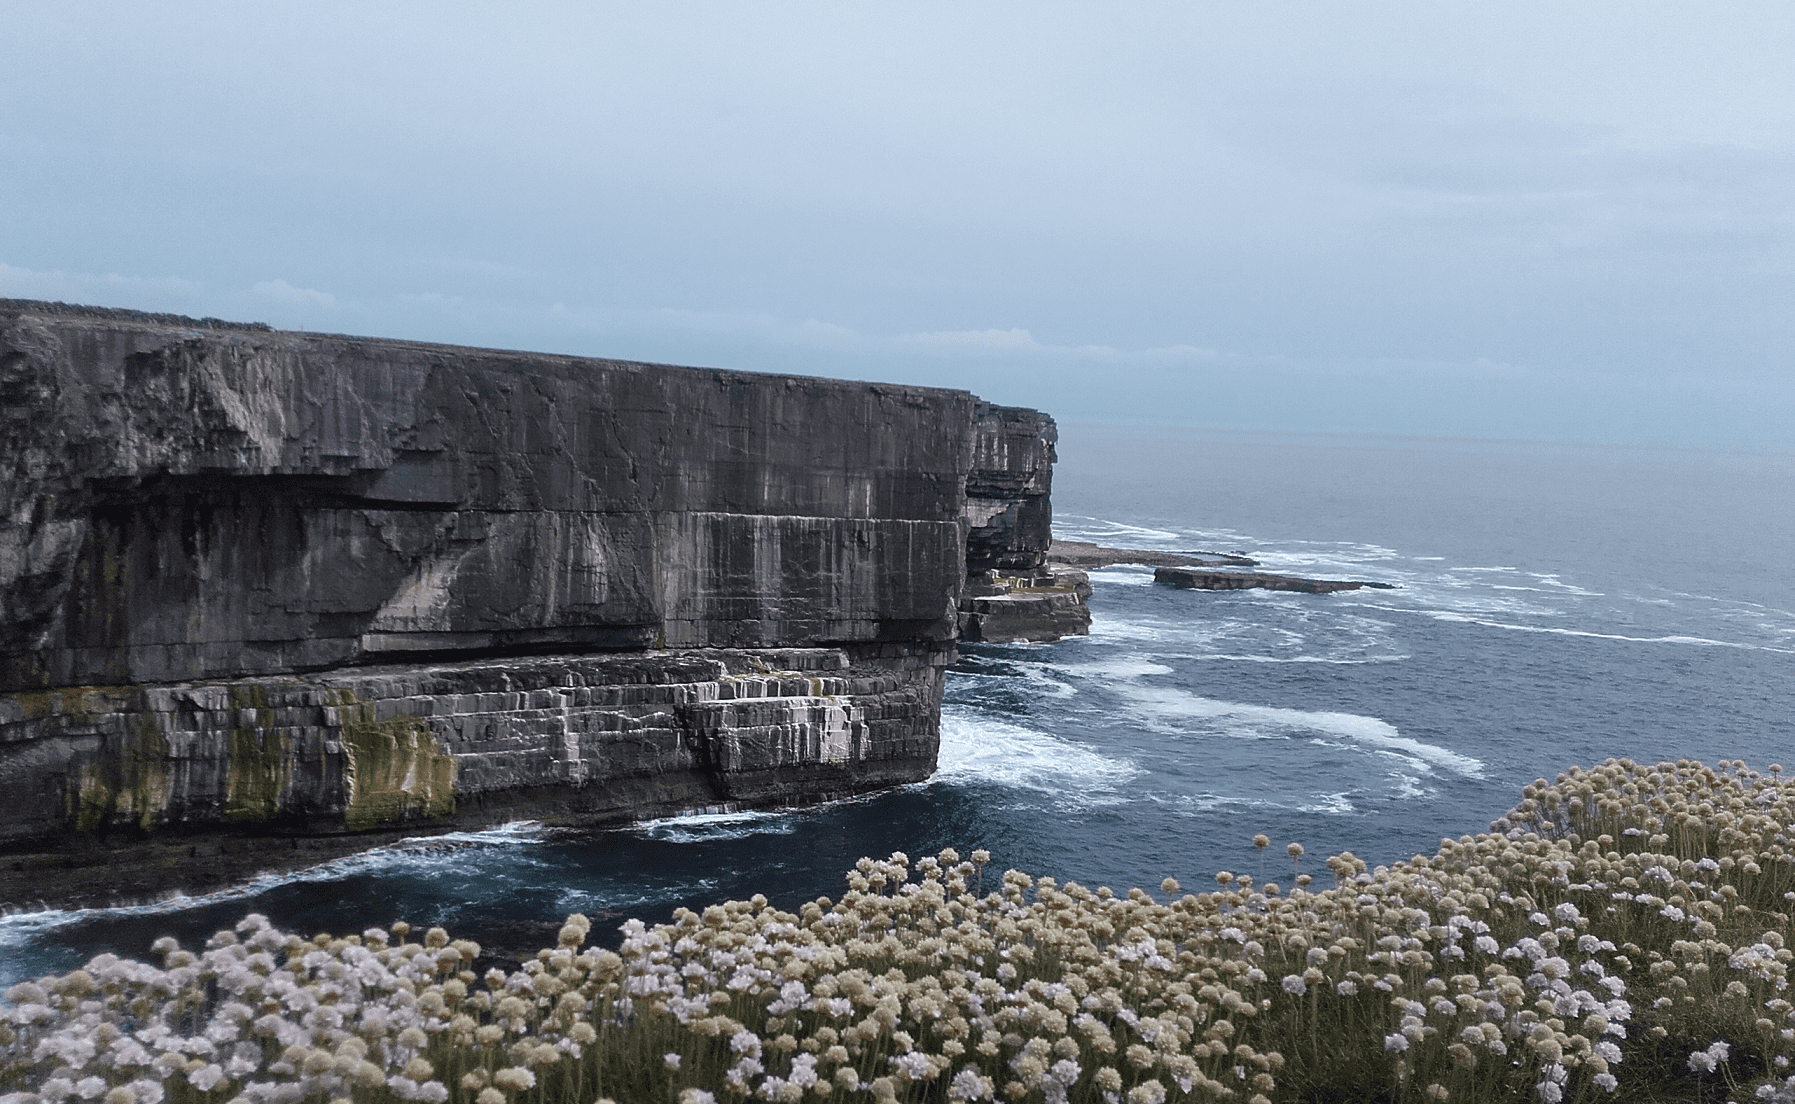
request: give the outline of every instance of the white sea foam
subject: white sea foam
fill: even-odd
[[[991,670],[961,669],[955,671],[956,680],[1004,686],[1012,686],[1019,675],[1026,684],[1029,692],[1038,697],[1065,699],[1076,695],[1077,688],[1055,676],[1066,670],[1063,666],[1042,663],[1018,661],[1007,657]]]
[[[1211,791],[1197,793],[1144,795],[1149,801],[1183,814],[1202,813],[1231,810],[1291,811],[1327,815],[1350,816],[1359,813],[1346,793],[1324,793],[1280,800],[1271,798],[1221,794]]]
[[[1679,634],[1670,634],[1655,636],[1636,636],[1550,626],[1529,625],[1495,621],[1470,615],[1459,611],[1419,609],[1402,611],[1417,613],[1438,621],[1469,624],[1509,631],[1544,634],[1632,643],[1657,644],[1672,644],[1705,647],[1716,647],[1787,654],[1795,654],[1795,650],[1764,645]]]
[[[1201,697],[1175,688],[1138,686],[1129,689],[1130,702],[1144,713],[1166,720],[1201,720],[1215,723],[1228,735],[1243,738],[1271,738],[1289,730],[1320,732],[1361,746],[1392,752],[1465,777],[1479,779],[1484,776],[1484,764],[1474,758],[1402,735],[1395,728],[1379,718],[1342,712],[1301,710],[1236,703]],[[1164,726],[1161,731],[1176,732],[1185,726]]]
[[[1331,815],[1351,815],[1358,812],[1347,794],[1343,792],[1316,795],[1309,803],[1298,806],[1298,811]]]
[[[1129,565],[1117,565],[1088,572],[1092,582],[1108,585],[1137,586],[1143,587],[1153,585],[1156,581],[1152,569]]]
[[[699,878],[670,885],[660,884],[649,886],[621,886],[615,889],[581,887],[568,889],[557,897],[554,912],[559,915],[580,912],[627,912],[647,908],[664,907],[669,898],[678,896],[693,897],[710,894],[720,884],[716,878]]]
[[[1039,663],[1026,662],[1014,664],[1028,681],[1031,692],[1038,696],[1061,699],[1070,698],[1078,692],[1076,687],[1056,677],[1063,669],[1054,665]]]
[[[1593,591],[1569,583],[1563,582],[1559,575],[1554,573],[1524,573],[1529,577],[1556,591],[1582,597],[1603,597],[1600,592]]]
[[[1088,677],[1131,678],[1172,673],[1174,669],[1144,656],[1123,656],[1087,663],[1066,664],[1059,668],[1067,674]]]
[[[1179,532],[1151,527],[1063,514],[1055,519],[1055,535],[1063,539],[1082,540],[1101,544],[1108,541],[1125,539],[1138,542],[1177,542],[1182,538]]]
[[[766,834],[785,835],[795,831],[796,819],[790,812],[746,811],[697,813],[637,822],[629,829],[647,837],[664,842],[684,843],[746,838],[751,836]]]
[[[445,858],[443,849],[458,846],[465,848],[518,847],[546,841],[539,823],[525,820],[482,831],[461,831],[432,836],[414,837],[296,871],[261,875],[241,884],[197,895],[176,893],[156,901],[141,904],[85,909],[54,909],[12,913],[0,917],[0,947],[24,944],[43,932],[92,918],[165,915],[222,903],[250,898],[283,885],[332,882],[354,875],[428,864],[440,864]]]
[[[1109,758],[1087,747],[1017,724],[996,720],[971,709],[944,706],[938,769],[931,784],[994,783],[1001,786],[1055,795],[1063,805],[1078,807],[1118,803],[1123,799],[1119,789],[1142,772],[1129,760]]]
[[[1398,662],[1412,658],[1407,654],[1395,654],[1349,658],[1307,655],[1291,656],[1269,656],[1265,655],[1216,653],[1202,656],[1204,660],[1273,664],[1313,664],[1346,666]]]

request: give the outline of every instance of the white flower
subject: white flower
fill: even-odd
[[[160,1081],[144,1079],[138,1079],[125,1086],[135,1094],[136,1104],[161,1104],[165,1095],[165,1090]]]
[[[1146,1081],[1129,1091],[1127,1098],[1129,1104],[1163,1104],[1166,1098],[1166,1093],[1164,1085],[1156,1079]]]
[[[680,1068],[682,1057],[678,1052],[668,1052],[663,1055],[663,1061],[666,1067],[670,1070],[676,1070]]]
[[[1296,996],[1303,996],[1307,991],[1307,984],[1300,975],[1287,975],[1280,980],[1281,987],[1286,993]]]
[[[1409,1039],[1400,1033],[1385,1035],[1384,1044],[1387,1051],[1400,1053],[1406,1051],[1409,1046]]]
[[[991,1079],[980,1075],[974,1067],[969,1066],[962,1069],[951,1081],[948,1088],[948,1099],[955,1101],[973,1101],[993,1099],[995,1086]]]
[[[758,1059],[751,1057],[744,1057],[725,1072],[726,1080],[735,1088],[746,1090],[749,1077],[764,1072],[764,1066]]]
[[[1617,1078],[1610,1073],[1605,1072],[1595,1075],[1592,1079],[1593,1083],[1598,1087],[1609,1093],[1613,1093],[1617,1090],[1618,1084]]]

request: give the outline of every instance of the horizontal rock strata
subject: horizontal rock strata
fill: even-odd
[[[58,777],[65,784],[17,794],[0,808],[0,840],[11,844],[13,874],[106,860],[114,867],[147,839],[184,843],[232,825],[239,834],[300,839],[403,827],[414,833],[527,819],[550,825],[588,825],[706,808],[796,804],[911,781],[932,767],[939,743],[938,703],[948,650],[920,657],[896,646],[872,646],[857,656],[840,649],[693,652],[656,655],[523,658],[503,661],[352,668],[309,676],[147,686],[74,688],[0,697],[0,777]],[[36,879],[10,879],[10,896],[40,894]],[[47,845],[41,827],[71,823],[74,831]],[[196,871],[181,886],[189,891],[208,880]]]
[[[990,643],[1043,642],[1089,633],[1091,616],[1087,601],[1092,592],[1087,575],[1080,571],[1058,571],[1038,570],[1022,576],[1006,576],[990,570],[972,579],[960,603],[961,636],[964,641]]]

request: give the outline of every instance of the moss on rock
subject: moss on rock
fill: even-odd
[[[339,715],[346,759],[345,780],[345,826],[357,831],[410,819],[428,819],[448,816],[455,811],[456,758],[438,740],[422,718],[400,716],[379,721],[372,706],[356,703],[353,695],[345,691],[340,696]]]

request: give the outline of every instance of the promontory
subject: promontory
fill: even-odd
[[[524,819],[575,826],[703,808],[804,803],[927,778],[936,764],[943,679],[961,638],[1047,640],[1087,625],[1082,575],[1045,570],[1056,426],[1045,413],[991,405],[966,392],[287,332],[210,320],[0,299],[0,787],[0,905],[138,899],[410,835]]]

